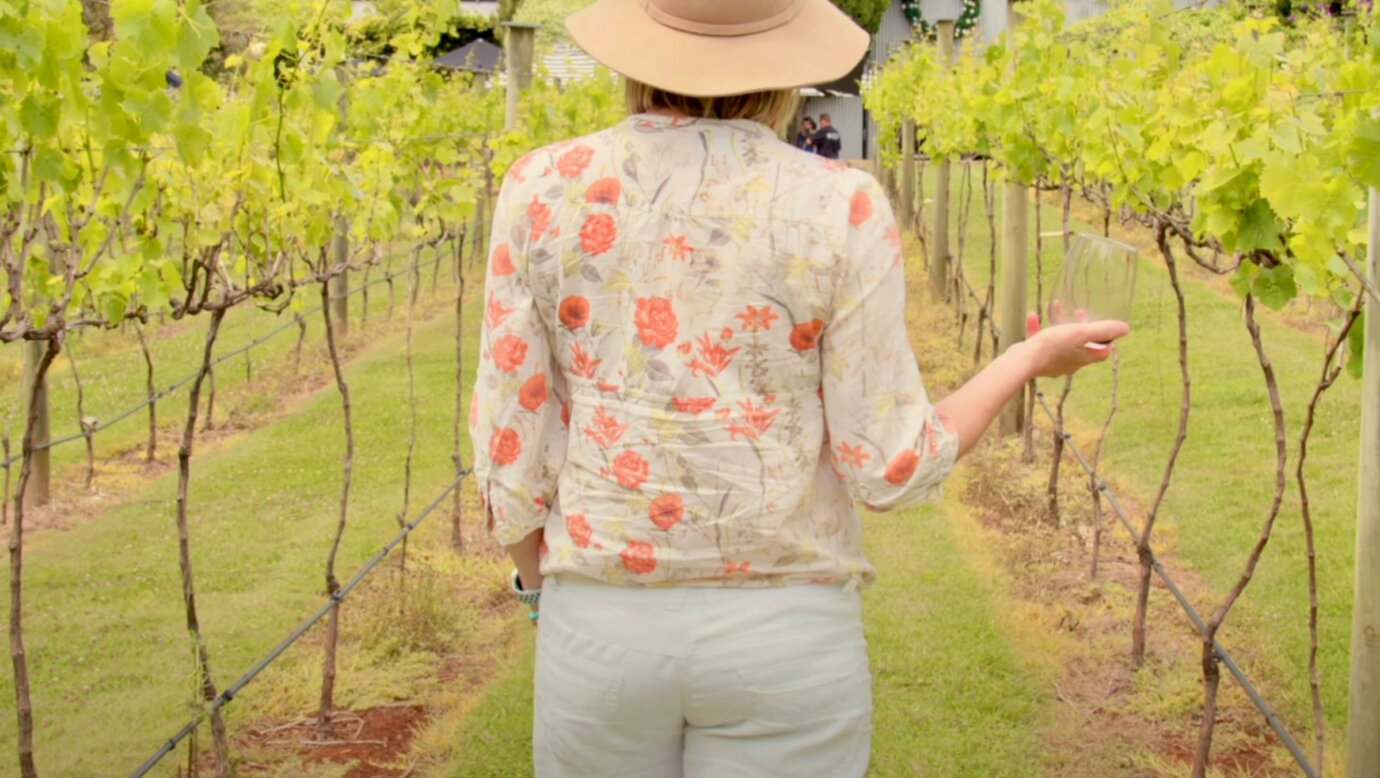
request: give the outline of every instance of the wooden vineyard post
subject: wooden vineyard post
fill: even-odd
[[[915,173],[915,124],[913,119],[903,119],[901,130],[901,172],[898,221],[907,229],[912,224],[916,178]]]
[[[505,94],[506,98],[505,131],[513,131],[517,126],[520,91],[530,87],[532,80],[532,65],[534,45],[534,34],[539,25],[509,21],[501,23],[506,32],[504,46],[506,54]]]
[[[350,257],[349,228],[347,217],[341,210],[334,218],[334,234],[331,241],[332,263],[341,269],[338,274],[331,279],[329,290],[330,294],[331,314],[341,337],[347,336],[349,327],[349,303],[347,295],[349,287],[348,266]],[[347,89],[342,94],[338,103],[341,127],[344,128],[348,119]],[[337,68],[337,76],[343,86],[349,82],[345,68]]]
[[[39,373],[38,368],[48,349],[48,342],[39,340],[30,340],[24,342],[23,384],[36,410],[33,441],[35,448],[32,457],[30,482],[26,493],[29,497],[29,505],[44,506],[50,502],[51,463],[50,450],[47,446],[51,439],[49,400],[49,395],[46,377],[42,378],[36,392],[31,390]],[[60,275],[65,270],[49,246],[49,271],[55,275]],[[42,242],[47,246],[46,231]]]
[[[348,334],[349,305],[348,296],[348,269],[341,269],[330,281],[330,292],[331,314],[337,328],[342,337]],[[347,267],[350,256],[350,246],[348,232],[348,222],[343,213],[335,216],[335,231],[331,241],[332,263],[338,267]]]
[[[1348,731],[1348,776],[1380,775],[1380,307],[1370,304],[1365,316],[1364,363],[1355,572],[1355,584],[1352,629]],[[1380,279],[1380,190],[1369,189],[1369,214],[1368,277],[1373,280]]]
[[[948,159],[937,162],[934,210],[933,245],[930,267],[931,292],[938,298],[943,298],[947,290],[949,274],[949,216],[951,167]],[[953,57],[955,22],[951,20],[942,20],[937,23],[937,36],[941,66],[947,68],[952,65]]]
[[[46,377],[36,389],[29,394],[36,409],[33,440],[36,449],[33,454],[31,477],[27,493],[30,497],[30,504],[37,506],[47,505],[50,500],[50,450],[45,446],[50,440],[48,390]],[[40,366],[48,347],[48,341],[30,340],[24,343],[24,388],[32,388]]]
[[[1029,208],[1027,188],[1018,181],[1008,180],[1004,187],[1002,218],[1002,250],[998,300],[999,324],[999,353],[1024,339],[1026,304],[1028,289],[1028,212]],[[1020,392],[1010,399],[1000,414],[999,428],[1002,435],[1016,435],[1022,431],[1024,408],[1024,393]],[[1007,13],[1007,36],[1011,37],[1021,20],[1014,2],[1009,2]],[[1010,64],[1013,70],[1016,65],[1014,56]]]

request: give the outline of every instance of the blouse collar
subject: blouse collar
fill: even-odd
[[[657,113],[639,113],[629,116],[626,122],[634,131],[649,133],[688,127],[706,128],[711,127],[726,127],[765,137],[777,138],[776,133],[764,124],[748,119],[722,119],[675,117]]]

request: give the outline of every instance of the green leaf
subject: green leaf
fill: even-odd
[[[102,301],[102,312],[108,322],[115,323],[122,321],[124,317],[128,301],[122,294],[116,292],[105,295]]]
[[[1380,187],[1380,119],[1366,117],[1359,122],[1355,134],[1348,145],[1348,163],[1354,175],[1367,185],[1373,187]]]
[[[53,137],[56,133],[60,116],[60,105],[57,101],[41,97],[35,94],[29,94],[21,104],[19,114],[20,122],[25,131],[38,140],[46,140]]]
[[[35,67],[42,57],[44,44],[43,29],[37,25],[27,25],[20,23],[16,29],[0,27],[0,51],[14,52],[20,65],[25,68]]]
[[[190,165],[195,165],[199,163],[211,138],[210,133],[198,125],[186,123],[179,123],[172,131],[179,155],[183,161]]]
[[[1268,203],[1262,199],[1257,199],[1241,216],[1235,249],[1241,251],[1259,248],[1266,249],[1273,249],[1277,247],[1283,226]]]
[[[1262,303],[1273,310],[1280,310],[1291,300],[1296,296],[1297,292],[1292,269],[1286,265],[1279,265],[1272,268],[1260,268],[1253,285],[1253,292]]]
[[[320,74],[312,86],[312,92],[315,103],[320,108],[335,111],[338,107],[338,101],[345,88],[340,84],[333,71],[326,71]]]
[[[1271,138],[1276,147],[1295,155],[1301,151],[1301,145],[1297,128],[1293,122],[1282,121],[1271,126],[1270,131]]]
[[[1365,333],[1366,328],[1365,323],[1366,312],[1362,310],[1348,334],[1347,346],[1348,352],[1347,371],[1354,379],[1362,379],[1364,371]]]
[[[1300,195],[1299,158],[1278,153],[1267,155],[1260,177],[1260,191],[1269,201],[1274,211],[1286,217],[1296,217],[1301,211]]]
[[[218,30],[215,23],[198,1],[194,0],[186,5],[184,17],[180,26],[177,44],[177,62],[179,68],[190,73],[198,68],[209,53],[219,42]]]
[[[113,0],[110,6],[110,15],[114,23],[116,35],[121,39],[139,37],[148,26],[154,0]]]

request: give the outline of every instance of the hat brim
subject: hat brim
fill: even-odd
[[[828,0],[806,0],[798,14],[786,23],[767,31],[739,36],[714,36],[689,33],[656,22],[644,9],[645,0],[600,0],[566,18],[567,29],[577,44],[596,60],[629,78],[668,91],[696,97],[725,96],[777,89],[787,89],[832,82],[848,74],[868,51],[871,36]]]

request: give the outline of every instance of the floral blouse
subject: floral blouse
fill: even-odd
[[[846,580],[869,584],[876,573],[862,555],[857,504],[883,511],[937,495],[957,456],[957,436],[929,402],[907,337],[900,237],[883,191],[868,174],[794,148],[754,121],[684,120],[642,113],[600,133],[535,151],[513,165],[496,200],[479,373],[469,414],[477,480],[495,538],[506,546],[544,527],[543,573],[573,573],[617,584],[750,586]]]

